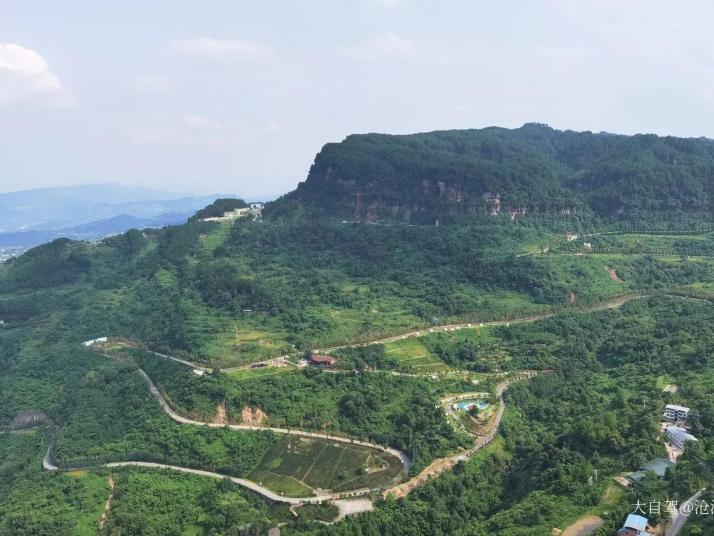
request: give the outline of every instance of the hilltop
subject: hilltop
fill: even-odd
[[[398,220],[405,222],[433,224],[438,218],[443,223],[468,219],[493,217],[538,219],[560,217],[585,221],[644,223],[656,221],[691,225],[711,220],[714,189],[714,140],[666,137],[646,134],[632,136],[556,130],[545,125],[531,123],[515,129],[493,127],[481,129],[441,131],[408,135],[367,134],[350,136],[340,143],[329,143],[318,153],[307,178],[296,190],[284,196],[272,207],[274,214],[281,214],[297,206],[304,206],[332,216],[353,219],[355,211],[355,194],[360,193],[360,218],[367,221]]]

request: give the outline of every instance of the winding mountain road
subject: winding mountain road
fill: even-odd
[[[365,488],[335,493],[323,493],[308,497],[291,497],[278,494],[263,486],[252,481],[219,473],[174,465],[136,461],[123,461],[103,464],[107,467],[123,467],[130,466],[165,469],[222,479],[228,478],[234,483],[261,495],[269,500],[296,505],[320,503],[326,501],[339,501],[340,512],[364,511],[364,505],[357,503],[353,505],[349,498],[367,495],[379,490],[381,488]],[[156,399],[163,410],[173,421],[183,424],[215,428],[228,427],[233,430],[269,431],[274,433],[321,439],[353,445],[357,445],[381,451],[400,459],[405,475],[409,472],[412,462],[405,452],[377,444],[359,440],[326,434],[285,428],[244,425],[227,425],[193,420],[185,417],[174,411],[145,371],[137,367],[138,372],[146,383],[152,396]],[[43,468],[47,471],[56,471],[60,469],[52,460],[52,446],[50,444],[43,459]],[[108,354],[102,354],[109,358]]]
[[[695,494],[680,505],[676,512],[672,517],[671,521],[665,532],[665,536],[678,536],[689,518],[689,516],[694,514],[700,499],[705,490],[701,489]]]
[[[451,469],[460,462],[468,460],[478,451],[490,443],[496,436],[505,411],[505,402],[502,396],[511,384],[518,381],[532,378],[538,373],[534,371],[524,371],[515,377],[507,379],[496,386],[495,392],[499,402],[498,410],[489,425],[485,434],[472,434],[475,439],[474,445],[466,451],[456,453],[448,457],[435,460],[418,475],[408,481],[383,491],[383,497],[393,496],[399,498],[406,495],[429,480]],[[450,396],[441,400],[442,404],[446,401],[460,397]]]
[[[463,329],[472,329],[534,322],[550,318],[568,311],[559,311],[505,320],[450,324],[410,331],[397,335],[365,342],[340,345],[313,350],[317,353],[328,353],[342,349],[363,347],[378,344],[385,344],[405,339],[422,337],[434,333],[455,331]],[[613,298],[607,301],[584,307],[573,307],[572,312],[593,312],[618,308],[630,301],[648,297],[648,295],[633,292]],[[280,356],[262,361],[234,367],[220,368],[221,372],[231,372],[250,369],[253,365],[276,366],[283,366],[286,360],[297,355],[293,353]],[[151,350],[145,350],[156,356],[170,360],[193,369],[200,373],[210,372],[213,368],[171,355]],[[417,374],[395,373],[400,375],[419,376],[428,376],[432,373]],[[133,345],[120,341],[115,341],[119,344],[129,347],[139,347],[139,345]]]
[[[336,442],[362,446],[382,451],[398,458],[402,464],[405,474],[411,469],[412,462],[406,453],[395,449],[370,442],[316,432],[310,432],[296,429],[236,424],[229,425],[198,421],[186,418],[173,410],[158,389],[146,372],[138,368],[139,373],[147,384],[151,393],[155,397],[166,414],[173,420],[179,423],[205,427],[220,428],[227,427],[234,430],[268,431],[281,434],[323,439]]]
[[[164,412],[174,421],[183,424],[216,428],[227,427],[234,430],[269,431],[275,433],[321,439],[376,449],[394,456],[400,460],[405,474],[409,473],[413,462],[403,451],[364,441],[321,433],[285,428],[236,424],[228,425],[194,420],[183,416],[174,411],[145,371],[137,366],[139,373],[146,383],[152,395],[159,403]],[[345,497],[356,497],[373,493],[376,489],[365,489],[339,493],[330,493],[307,497],[285,497],[249,480],[229,476],[218,473],[173,465],[134,461],[108,463],[106,467],[118,467],[131,466],[161,468],[216,478],[226,478],[271,500],[297,505],[322,502],[328,500],[341,501],[347,510],[351,509]],[[384,495],[393,494],[402,497],[425,481],[450,469],[459,462],[469,459],[474,453],[492,441],[496,434],[505,409],[503,393],[515,379],[509,379],[497,385],[496,394],[499,398],[499,407],[492,427],[487,435],[476,435],[474,446],[467,450],[442,459],[436,460],[420,474],[408,481],[385,491]],[[432,333],[479,327],[531,322],[552,317],[559,313],[553,312],[510,320],[446,325],[424,330],[411,331],[400,335],[362,343],[337,346],[322,351],[327,352],[345,348],[387,343],[411,337],[419,337]],[[595,311],[616,308],[627,302],[645,296],[633,293],[582,309],[580,311]],[[212,369],[184,359],[150,350],[153,355],[190,367],[201,373]],[[52,462],[51,445],[43,458],[43,468],[48,471],[56,471],[60,468]],[[280,362],[290,356],[282,356],[261,362],[269,366]],[[247,365],[224,370],[241,370],[251,367]],[[118,341],[125,346],[133,345]],[[529,372],[528,377],[534,375]]]
[[[375,490],[366,488],[364,489],[340,493],[325,493],[309,497],[289,497],[276,493],[261,485],[249,480],[229,476],[214,472],[189,468],[180,466],[148,462],[132,461],[105,464],[106,467],[115,468],[133,466],[146,468],[165,469],[217,479],[229,479],[234,483],[261,495],[269,500],[293,505],[314,504],[318,504],[327,501],[343,500],[347,497],[358,497],[370,493]]]

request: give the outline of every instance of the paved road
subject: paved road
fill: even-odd
[[[695,494],[680,505],[677,511],[673,516],[671,522],[666,531],[665,536],[678,536],[688,519],[690,515],[694,515],[695,509],[704,490],[700,490]]]
[[[522,323],[528,323],[553,317],[561,312],[554,312],[517,318],[510,320],[451,324],[411,331],[398,335],[366,342],[335,346],[323,349],[315,349],[316,352],[328,353],[339,349],[362,347],[377,344],[384,344],[404,339],[420,337],[433,333],[453,331],[472,328],[492,326],[498,326]],[[617,308],[630,301],[646,297],[646,295],[632,293],[595,305],[580,308],[576,307],[572,311],[583,312],[592,312]],[[285,360],[299,355],[295,353],[280,356],[263,361],[235,367],[219,368],[224,372],[228,372],[251,369],[252,365],[259,364],[267,366],[284,366]],[[151,354],[179,363],[201,373],[212,371],[211,368],[182,358],[154,351],[148,350]],[[395,375],[412,376],[430,376],[434,373],[411,374],[396,372],[391,373]],[[120,340],[117,344],[123,344]]]
[[[55,471],[59,469],[58,466],[54,465],[52,461],[52,457],[51,453],[52,447],[51,443],[47,450],[43,459],[43,466],[44,470],[51,471]]]
[[[490,326],[499,326],[522,323],[529,323],[553,317],[566,311],[553,312],[517,318],[510,320],[464,323],[452,324],[437,326],[430,328],[412,331],[398,335],[362,343],[349,344],[316,350],[316,352],[323,352],[327,353],[340,349],[360,347],[376,344],[384,344],[397,341],[402,339],[426,336],[432,333]],[[646,295],[634,293],[621,296],[605,302],[590,306],[580,308],[575,307],[571,310],[574,312],[592,312],[618,308],[630,301],[646,297]]]
[[[235,483],[253,491],[271,500],[296,505],[312,503],[318,503],[329,500],[339,500],[343,503],[338,506],[342,516],[359,511],[366,511],[364,503],[354,503],[345,499],[366,495],[379,490],[366,488],[338,493],[325,493],[310,497],[287,497],[274,492],[255,482],[218,473],[172,465],[149,462],[131,461],[104,464],[108,467],[119,467],[132,466],[167,469],[215,478],[228,478]],[[362,446],[382,451],[398,458],[402,464],[405,475],[409,472],[412,462],[406,454],[398,450],[367,442],[328,434],[283,428],[254,426],[248,425],[226,425],[234,430],[270,431],[276,433],[323,439],[336,442]],[[169,405],[146,372],[138,367],[138,371],[147,384],[151,393],[157,400],[164,411],[172,420],[183,424],[219,428],[227,426],[220,424],[203,422],[186,418],[175,412]],[[51,445],[43,458],[43,468],[48,471],[56,471],[60,468],[52,462]]]
[[[149,462],[130,461],[105,464],[106,467],[120,467],[131,466],[167,469],[220,479],[226,478],[271,500],[296,505],[312,503],[318,503],[329,500],[343,500],[350,497],[357,497],[365,495],[377,490],[367,488],[338,493],[325,493],[310,497],[287,497],[274,492],[255,482],[218,473],[172,465]],[[403,465],[404,470],[407,474],[411,466],[411,461],[406,454],[398,450],[362,441],[324,434],[281,428],[251,426],[247,425],[228,425],[233,430],[260,430],[278,433],[325,439],[332,441],[363,446],[383,451],[399,458]],[[170,407],[146,372],[139,368],[139,372],[149,387],[150,392],[158,401],[165,413],[175,421],[184,424],[221,428],[226,425],[204,422],[188,419],[178,414]],[[43,468],[48,471],[56,471],[60,468],[52,462],[51,449],[50,445],[43,459]],[[343,505],[345,509],[349,505]]]
[[[233,430],[271,431],[275,433],[322,439],[343,443],[362,446],[379,450],[394,456],[398,458],[401,462],[405,473],[409,472],[412,462],[406,453],[392,448],[364,441],[321,433],[285,428],[256,426],[250,425],[228,425],[198,421],[186,418],[175,412],[164,398],[146,372],[139,368],[139,372],[149,387],[151,393],[158,401],[165,413],[173,420],[180,423],[206,427],[223,428],[227,426]]]
[[[370,489],[364,489],[342,493],[325,493],[309,497],[288,497],[274,492],[256,483],[249,480],[233,477],[214,472],[195,469],[172,465],[148,462],[130,461],[105,464],[106,467],[114,468],[132,466],[148,468],[165,469],[207,477],[219,479],[229,479],[234,483],[257,493],[267,498],[272,501],[285,503],[293,505],[311,504],[334,500],[341,500],[347,497],[356,497],[370,493],[374,490]]]

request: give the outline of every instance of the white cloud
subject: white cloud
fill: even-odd
[[[399,36],[394,33],[390,32],[389,33],[375,37],[359,45],[343,49],[343,53],[347,56],[355,59],[368,60],[396,58],[402,58],[411,56],[416,48],[410,40]]]
[[[33,50],[14,43],[0,43],[0,102],[31,100],[41,100],[50,104],[60,106],[71,106],[72,102],[59,79],[50,69],[46,61],[40,54]]]
[[[230,123],[217,120],[195,113],[185,113],[179,117],[170,119],[164,118],[159,118],[151,122],[130,128],[128,132],[129,141],[139,145],[175,145],[194,144],[217,145],[235,142],[240,138],[237,126]]]
[[[182,54],[205,57],[213,59],[234,59],[253,60],[262,58],[267,54],[267,50],[259,43],[252,41],[236,39],[217,39],[209,37],[199,37],[195,38],[180,40],[176,40],[171,43],[172,49]]]
[[[162,93],[171,89],[175,86],[175,80],[172,78],[161,74],[139,73],[131,76],[130,81],[133,86],[140,91],[150,93]]]
[[[377,0],[377,3],[385,7],[391,8],[395,8],[400,6],[402,2],[400,1],[402,0]]]
[[[128,137],[131,142],[138,145],[169,145],[190,143],[191,139],[179,130],[165,124],[146,124],[130,128],[128,132]]]
[[[182,119],[185,125],[192,129],[205,130],[220,130],[226,126],[220,122],[201,115],[190,113],[188,113],[183,115]]]

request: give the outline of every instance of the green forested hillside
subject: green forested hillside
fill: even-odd
[[[357,136],[325,149],[318,157],[305,185],[266,208],[264,220],[189,223],[150,231],[132,231],[94,244],[57,240],[0,266],[0,458],[0,534],[264,534],[270,526],[288,522],[286,533],[534,535],[548,534],[590,511],[604,518],[603,536],[618,524],[632,498],[658,496],[682,498],[711,481],[711,329],[714,288],[714,233],[704,230],[711,215],[710,141],[560,132],[536,124],[514,130],[492,129],[407,136]],[[626,493],[610,486],[613,478],[664,452],[656,421],[666,400],[697,406],[700,449],[688,450],[674,474]],[[118,469],[103,466],[116,461],[150,461],[252,480],[271,492],[300,498],[332,490],[361,490],[377,509],[326,528],[310,520],[331,520],[336,512],[333,504],[302,506],[292,513],[228,482],[146,468]],[[540,372],[536,378],[515,383],[505,395],[506,411],[495,441],[470,453],[475,438],[447,413],[449,396],[476,396],[498,405],[496,385],[524,370]],[[439,477],[418,484],[407,498],[381,500],[381,491],[426,469]],[[303,361],[315,350],[337,357],[334,369],[320,371]],[[360,223],[351,220],[355,189],[362,193]],[[99,521],[112,485],[115,490],[104,529]],[[219,213],[241,201],[218,202],[203,215]],[[110,336],[107,346],[82,347],[83,340]],[[58,471],[43,471],[41,458],[48,452]],[[324,437],[285,434],[285,427],[295,432],[328,434]],[[661,390],[669,382],[681,387],[675,395]],[[31,497],[39,497],[33,510],[22,507]],[[442,472],[441,462],[462,459]],[[510,208],[526,208],[511,220]]]
[[[376,134],[352,135],[340,143],[327,144],[317,156],[306,181],[274,205],[272,213],[281,214],[297,204],[306,204],[318,212],[353,218],[356,192],[361,194],[361,218],[369,220],[395,219],[415,223],[445,222],[487,217],[493,209],[500,217],[508,218],[512,210],[516,218],[549,219],[557,217],[576,225],[594,220],[604,223],[643,227],[667,224],[673,226],[711,224],[714,192],[714,142],[707,139],[687,139],[649,135],[625,136],[602,133],[559,131],[542,124],[527,124],[518,129],[488,128],[479,130],[445,131],[399,136]]]

